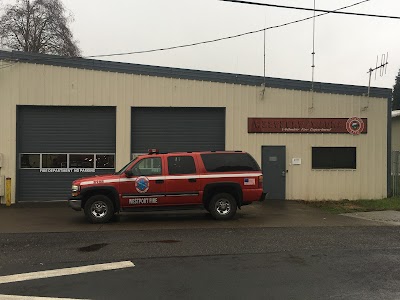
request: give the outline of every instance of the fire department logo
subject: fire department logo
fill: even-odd
[[[365,126],[364,123],[361,118],[355,117],[351,117],[353,118],[349,118],[346,123],[346,128],[349,133],[353,135],[358,135],[363,132]]]
[[[146,193],[149,189],[149,182],[148,178],[147,178],[143,176],[137,178],[135,184],[136,190],[140,193]]]

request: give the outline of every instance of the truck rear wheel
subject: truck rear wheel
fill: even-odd
[[[232,218],[235,214],[237,209],[237,205],[236,200],[231,194],[227,193],[219,193],[215,195],[214,195],[211,200],[209,204],[209,211],[213,217],[214,219],[221,220],[227,220]]]
[[[113,217],[114,213],[114,207],[112,202],[107,196],[103,195],[94,195],[89,198],[86,202],[84,209],[85,215],[88,220],[92,223],[105,223],[109,221]]]

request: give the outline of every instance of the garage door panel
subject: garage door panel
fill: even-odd
[[[225,150],[225,108],[166,108],[132,107],[132,132],[131,145],[132,153],[145,153],[150,148],[156,148],[163,152],[188,151]]]
[[[19,173],[18,187],[21,191],[18,199],[20,202],[26,201],[33,202],[50,201],[67,200],[71,195],[71,185],[74,180],[83,177],[104,174],[112,173],[112,170],[99,170],[94,173],[42,173],[38,170],[21,170],[20,175]]]
[[[16,197],[18,202],[29,201],[41,201],[66,200],[69,195],[72,181],[78,178],[100,174],[113,173],[115,169],[97,169],[93,172],[64,172],[67,167],[66,163],[60,165],[60,172],[40,172],[40,169],[21,169],[20,162],[21,154],[42,154],[43,160],[44,154],[94,154],[115,154],[116,136],[115,132],[116,124],[116,113],[114,107],[73,107],[51,106],[17,106],[17,168]]]
[[[18,147],[21,153],[41,153],[45,148],[47,153],[54,152],[54,153],[77,152],[83,153],[102,152],[106,153],[110,152],[115,153],[115,108],[105,107],[53,107],[31,106],[18,106],[18,120],[17,124],[20,138]]]

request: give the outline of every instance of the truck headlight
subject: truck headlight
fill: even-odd
[[[72,190],[72,196],[77,196],[79,195],[80,187],[79,185],[72,185],[71,192]]]

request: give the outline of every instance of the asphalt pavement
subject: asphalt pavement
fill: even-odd
[[[80,299],[313,299],[400,299],[400,250],[399,227],[391,226],[341,226],[337,227],[203,229],[116,231],[0,234],[0,300],[10,295]],[[26,280],[1,284],[2,279],[15,273],[22,279],[27,272],[37,272],[49,270],[53,273],[70,268],[125,261],[133,262],[134,267],[64,276],[53,275],[47,278]]]
[[[188,211],[121,214],[108,224],[91,224],[87,222],[82,212],[75,212],[64,203],[28,203],[0,208],[0,300],[59,299],[249,299],[400,299],[400,250],[399,228],[375,216],[375,221],[327,213],[299,202],[269,200],[241,208],[233,220],[216,222],[206,211]],[[122,264],[128,267],[114,267]]]
[[[40,203],[22,203],[8,207],[0,205],[0,233],[56,232],[99,231],[176,229],[189,228],[208,228],[287,227],[310,227],[333,226],[383,226],[381,222],[362,219],[355,219],[351,217],[331,214],[295,201],[285,201],[267,200],[242,207],[237,213],[234,219],[227,221],[214,221],[206,210],[167,212],[125,213],[119,215],[112,222],[105,224],[89,224],[86,220],[83,213],[74,211],[68,207],[66,202]]]

